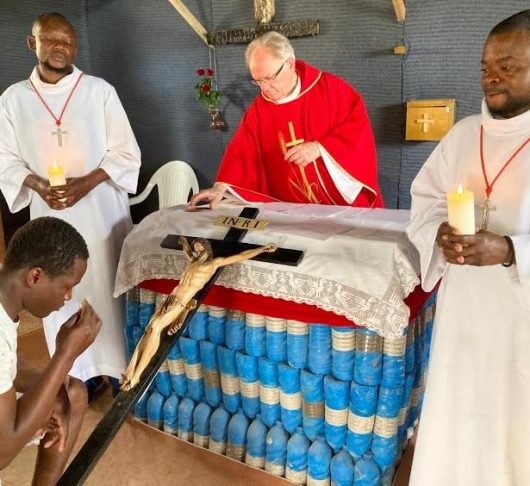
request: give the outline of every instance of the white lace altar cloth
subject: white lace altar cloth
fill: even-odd
[[[385,337],[401,336],[408,323],[410,310],[403,301],[419,282],[418,257],[405,232],[408,221],[408,210],[373,209],[280,203],[260,203],[252,205],[261,209],[257,219],[270,222],[264,231],[248,231],[244,242],[263,245],[274,241],[279,247],[302,250],[305,254],[302,262],[296,267],[253,261],[247,261],[225,267],[215,285],[246,292],[311,305],[340,315]],[[181,206],[160,210],[148,216],[134,228],[124,241],[117,272],[114,297],[146,280],[157,279],[177,279],[187,263],[182,251],[161,248],[160,243],[167,234],[173,234],[222,239],[228,228],[212,225],[218,216],[238,216],[242,207],[226,204],[217,209],[188,212]]]

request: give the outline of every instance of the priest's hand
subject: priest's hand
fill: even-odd
[[[511,263],[513,259],[512,249],[506,238],[486,230],[481,230],[474,235],[461,235],[458,230],[452,227],[447,223],[443,223],[438,230],[436,241],[438,245],[441,249],[448,263],[463,265],[471,265],[478,266],[495,265],[503,263]]]
[[[204,204],[209,204],[210,209],[213,209],[218,206],[228,188],[225,184],[219,183],[215,183],[213,187],[206,189],[200,191],[192,197],[188,205],[187,209],[190,211],[196,210],[200,206]]]
[[[321,155],[319,146],[317,142],[312,141],[308,142],[302,143],[291,148],[285,153],[285,160],[286,160],[300,166],[304,167],[315,160]]]

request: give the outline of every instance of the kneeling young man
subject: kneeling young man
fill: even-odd
[[[68,377],[68,373],[77,357],[94,341],[102,323],[88,302],[62,326],[56,341],[57,348],[47,368],[42,370],[22,360],[17,360],[17,327],[21,311],[26,310],[35,316],[42,318],[59,309],[71,298],[72,288],[80,282],[86,270],[88,255],[87,247],[81,235],[68,223],[54,217],[42,217],[29,222],[17,231],[8,245],[3,265],[0,271],[0,470],[6,467],[29,441],[41,435],[33,485],[54,485],[60,477],[78,435],[87,404],[87,394],[84,384],[79,380]]]

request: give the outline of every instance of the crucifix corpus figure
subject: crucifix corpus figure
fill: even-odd
[[[274,252],[278,247],[274,244],[270,244],[230,256],[213,258],[210,243],[205,239],[194,239],[191,246],[185,237],[181,237],[180,239],[188,264],[181,275],[179,283],[157,309],[153,315],[143,335],[134,352],[130,362],[122,378],[121,390],[126,391],[130,390],[139,383],[142,374],[159,347],[161,334],[167,327],[169,336],[173,334],[181,328],[189,312],[197,306],[197,302],[194,297],[208,282],[219,268],[253,258],[264,252]]]

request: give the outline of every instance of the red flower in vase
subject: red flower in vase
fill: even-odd
[[[222,94],[218,89],[217,91],[214,81],[214,71],[211,69],[205,69],[201,68],[196,70],[197,75],[202,78],[195,84],[196,99],[204,104],[207,109],[214,108],[219,110]]]

